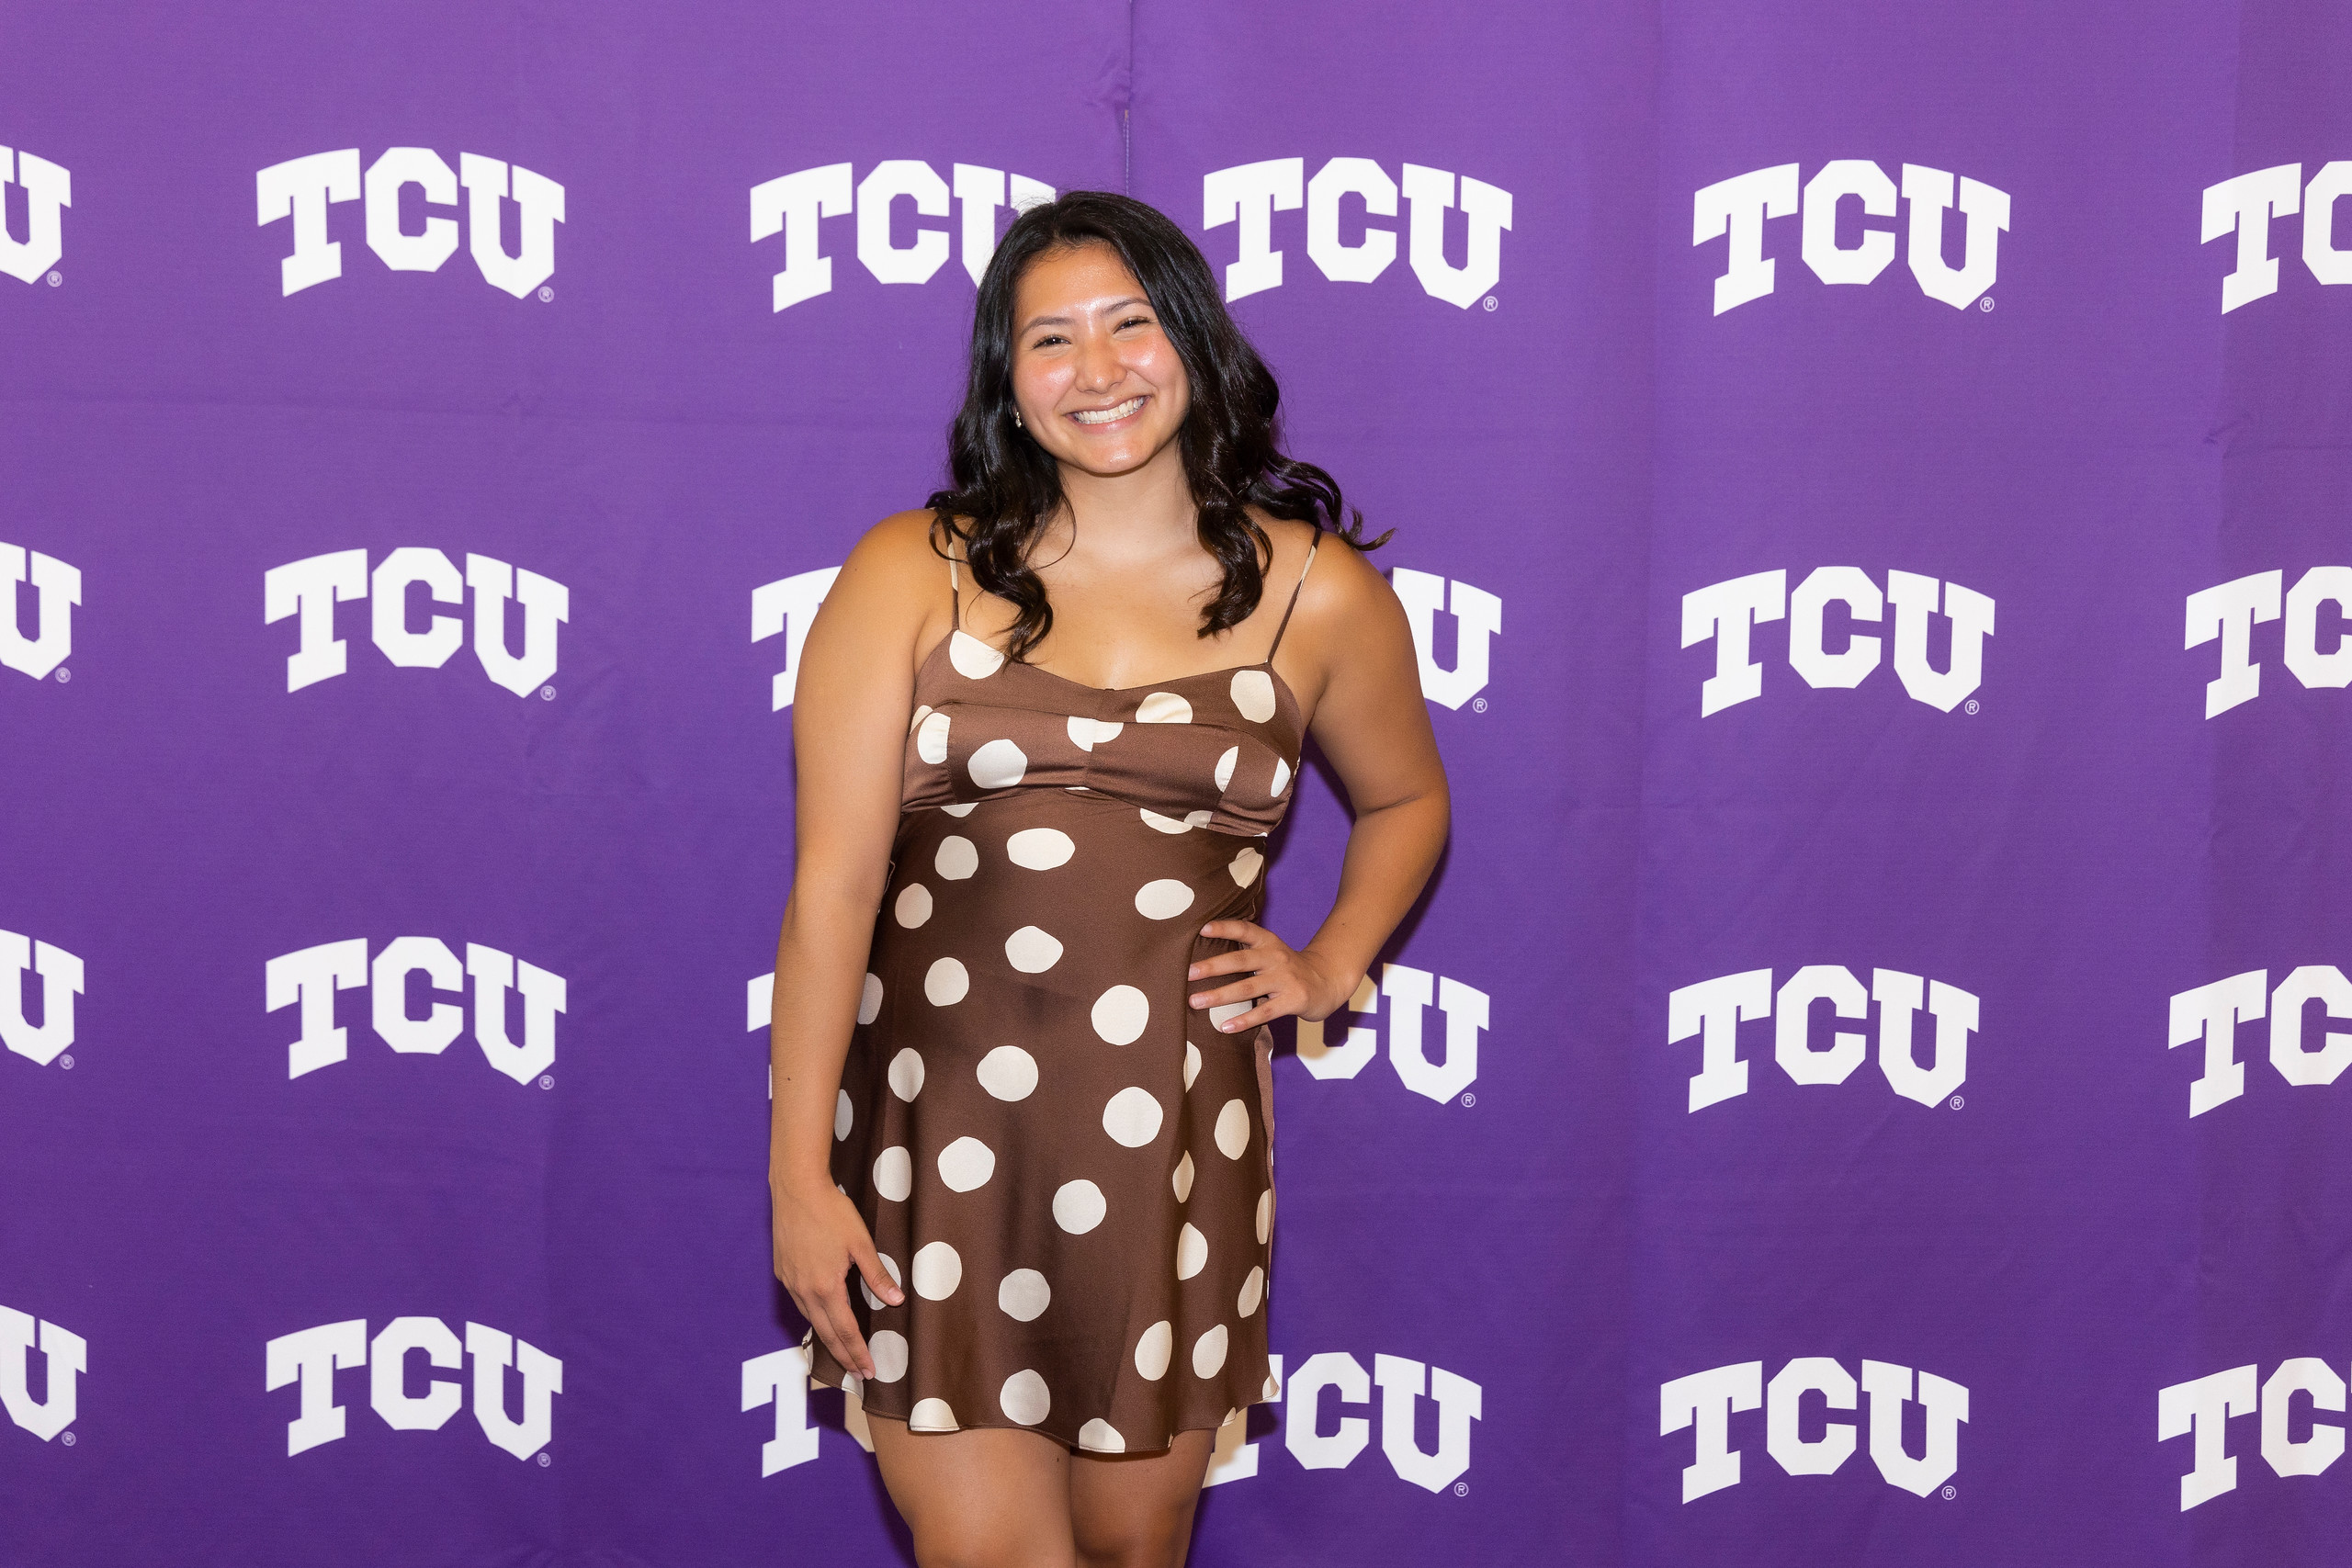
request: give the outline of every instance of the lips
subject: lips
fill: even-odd
[[[1142,407],[1146,400],[1145,395],[1138,395],[1109,408],[1098,410],[1076,411],[1069,416],[1082,425],[1093,426],[1115,423],[1133,414]]]

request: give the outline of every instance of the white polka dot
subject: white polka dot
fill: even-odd
[[[933,1301],[943,1300],[951,1295],[960,1283],[961,1259],[956,1249],[944,1241],[932,1241],[917,1251],[912,1261],[912,1283],[917,1294]]]
[[[1080,1429],[1078,1445],[1084,1450],[1118,1454],[1125,1451],[1125,1446],[1123,1436],[1106,1421],[1099,1417],[1091,1419]]]
[[[933,911],[933,897],[926,886],[919,883],[910,883],[903,890],[894,904],[894,918],[902,928],[916,929],[928,921]]]
[[[934,710],[928,705],[921,705],[914,712],[910,727],[910,733],[918,728],[922,724]]]
[[[881,1153],[873,1163],[873,1179],[876,1190],[880,1196],[891,1201],[903,1201],[911,1190],[911,1161],[909,1150],[904,1145],[893,1145]]]
[[[1173,1174],[1172,1184],[1174,1194],[1179,1202],[1188,1201],[1194,1178],[1194,1166],[1188,1150],[1182,1156]]]
[[[1165,1375],[1172,1355],[1172,1325],[1164,1319],[1154,1324],[1144,1332],[1137,1341],[1133,1359],[1136,1371],[1145,1380],[1156,1382]]]
[[[1100,1038],[1114,1045],[1125,1045],[1141,1036],[1148,1023],[1149,1013],[1148,999],[1141,990],[1132,986],[1122,985],[1113,987],[1102,994],[1093,1005],[1091,1015],[1092,1026]]]
[[[1025,773],[1028,758],[1010,739],[1000,738],[988,742],[973,752],[967,763],[967,770],[974,784],[984,790],[1009,788],[1020,783]]]
[[[839,1090],[837,1094],[837,1100],[833,1124],[834,1135],[838,1141],[845,1138],[853,1123],[853,1108],[851,1100],[845,1090]]]
[[[1228,788],[1238,762],[1239,748],[1236,746],[1227,749],[1221,754],[1215,767],[1214,775],[1216,784],[1221,790]]]
[[[1264,863],[1264,857],[1256,848],[1250,847],[1242,850],[1229,863],[1228,872],[1238,887],[1247,888],[1256,880]]]
[[[1094,1182],[1081,1179],[1066,1183],[1055,1191],[1052,1210],[1057,1224],[1067,1233],[1079,1235],[1091,1231],[1103,1220],[1107,1206],[1102,1190]]]
[[[1262,1267],[1253,1266],[1241,1287],[1237,1303],[1238,1315],[1245,1319],[1254,1314],[1261,1301],[1264,1282],[1264,1272]]]
[[[939,808],[944,814],[959,818],[968,816],[976,807],[978,802],[967,802],[958,804],[944,806]]]
[[[1010,836],[1006,842],[1006,854],[1013,863],[1023,868],[1042,871],[1057,868],[1069,861],[1074,853],[1075,844],[1069,835],[1054,829],[1040,828],[1022,830]]]
[[[1203,1058],[1196,1045],[1188,1040],[1186,1043],[1186,1052],[1183,1074],[1183,1086],[1186,1090],[1190,1089],[1196,1078],[1202,1066]]]
[[[976,1138],[967,1135],[956,1138],[940,1153],[936,1163],[942,1181],[953,1191],[963,1192],[974,1190],[985,1184],[992,1175],[995,1163],[994,1154],[987,1145]]]
[[[1219,1112],[1215,1127],[1214,1138],[1217,1147],[1227,1158],[1238,1158],[1248,1146],[1250,1132],[1250,1119],[1247,1108],[1241,1100],[1235,1098],[1227,1100]]]
[[[1181,880],[1163,877],[1146,884],[1136,894],[1134,902],[1137,911],[1148,919],[1166,919],[1181,915],[1193,901],[1193,891]]]
[[[1230,698],[1244,717],[1254,723],[1262,723],[1273,716],[1276,707],[1275,693],[1269,672],[1261,669],[1245,669],[1235,673],[1229,686]]]
[[[869,972],[865,977],[856,1021],[861,1024],[871,1024],[878,1015],[883,998],[884,989],[879,977]]]
[[[1205,1379],[1215,1376],[1221,1370],[1227,1356],[1228,1335],[1225,1325],[1219,1324],[1204,1333],[1197,1339],[1192,1354],[1192,1365],[1195,1376]]]
[[[1095,745],[1114,739],[1125,727],[1119,721],[1102,721],[1072,715],[1067,721],[1067,732],[1071,741],[1082,750],[1091,752]]]
[[[1140,1087],[1131,1086],[1120,1090],[1107,1101],[1102,1116],[1103,1129],[1114,1140],[1127,1147],[1139,1147],[1154,1140],[1163,1122],[1163,1110],[1155,1097]]]
[[[1204,1266],[1207,1255],[1207,1245],[1204,1234],[1188,1221],[1181,1229],[1177,1253],[1176,1270],[1178,1280],[1187,1280],[1198,1274]]]
[[[1024,1099],[1035,1090],[1038,1078],[1037,1066],[1033,1056],[1019,1046],[1004,1045],[994,1048],[982,1058],[975,1070],[981,1086],[993,1097],[1001,1100],[1015,1101]]]
[[[1219,1004],[1207,1010],[1212,1026],[1221,1030],[1227,1021],[1249,1010],[1256,1003],[1248,1000],[1238,1002]]]
[[[911,1102],[921,1091],[924,1078],[924,1064],[919,1054],[912,1047],[904,1047],[894,1055],[888,1069],[888,1081],[893,1092],[903,1100]]]
[[[876,1295],[866,1284],[861,1272],[859,1279],[859,1287],[871,1311],[884,1311],[889,1305]],[[885,1273],[895,1285],[901,1282],[900,1269],[890,1255],[876,1253]]]
[[[951,835],[942,840],[934,856],[934,870],[945,880],[961,880],[970,878],[978,867],[978,849],[970,840],[958,835]]]
[[[1276,798],[1283,795],[1290,781],[1292,771],[1286,760],[1278,758],[1270,794]]]
[[[1282,1397],[1281,1385],[1278,1379],[1270,1371],[1261,1386],[1261,1398],[1269,1402],[1277,1401]]]
[[[1001,1282],[998,1296],[999,1308],[1011,1317],[1023,1322],[1033,1321],[1046,1310],[1050,1301],[1050,1289],[1043,1274],[1035,1269],[1023,1269],[1008,1273]]]
[[[917,750],[919,758],[927,764],[943,764],[947,760],[950,722],[949,715],[933,711],[922,720],[917,733]]]
[[[1004,663],[1005,656],[978,638],[959,629],[951,632],[949,650],[951,662],[957,671],[968,679],[980,680],[994,675]]]
[[[874,1369],[874,1382],[886,1383],[895,1382],[904,1376],[908,1365],[909,1348],[905,1337],[895,1330],[884,1329],[869,1335],[867,1344]]]
[[[1215,814],[1213,810],[1202,809],[1187,813],[1184,821],[1188,827],[1196,827],[1204,826],[1212,820]]]
[[[1272,1189],[1268,1189],[1261,1196],[1257,1207],[1256,1217],[1256,1235],[1260,1244],[1265,1244],[1269,1238],[1273,1213],[1274,1195]]]
[[[1141,818],[1147,825],[1162,833],[1178,834],[1188,831],[1195,825],[1189,820],[1173,818],[1143,807],[1140,811]]]
[[[948,1432],[959,1429],[952,1409],[944,1400],[933,1397],[919,1401],[910,1411],[908,1424],[911,1431]]]
[[[1136,722],[1146,724],[1190,723],[1193,716],[1189,703],[1180,695],[1166,692],[1153,692],[1141,701],[1136,711]]]
[[[962,963],[951,957],[944,957],[935,961],[926,972],[924,986],[925,997],[935,1006],[954,1005],[964,998],[969,987],[968,975]]]
[[[1019,1425],[1029,1426],[1043,1420],[1050,1409],[1050,1394],[1045,1381],[1036,1371],[1024,1369],[1006,1380],[1000,1392],[1000,1406],[1006,1416]]]
[[[1064,945],[1049,933],[1032,924],[1021,928],[1009,937],[1004,945],[1007,960],[1015,970],[1027,974],[1038,974],[1049,969],[1063,956]]]

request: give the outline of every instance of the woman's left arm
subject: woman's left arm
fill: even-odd
[[[1191,965],[1188,981],[1241,977],[1191,995],[1194,1010],[1248,1000],[1257,1004],[1219,1026],[1238,1033],[1288,1014],[1319,1021],[1344,1006],[1419,894],[1442,851],[1450,822],[1450,795],[1419,684],[1418,660],[1406,616],[1386,580],[1354,549],[1333,541],[1302,598],[1288,643],[1321,678],[1309,731],[1346,790],[1353,815],[1334,908],[1306,948],[1293,950],[1271,931],[1248,920],[1219,920],[1203,927],[1204,935],[1243,942],[1242,948]]]

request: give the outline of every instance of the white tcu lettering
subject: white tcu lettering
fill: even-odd
[[[82,578],[79,570],[48,555],[0,542],[0,665],[38,680],[48,678],[72,653],[72,610],[82,603]],[[35,633],[28,638],[20,626],[17,605],[17,585],[29,581],[39,598]]]
[[[1404,1358],[1375,1354],[1371,1377],[1354,1356],[1341,1351],[1309,1356],[1284,1380],[1278,1363],[1270,1381],[1288,1410],[1283,1421],[1284,1446],[1303,1469],[1345,1469],[1370,1445],[1371,1421],[1361,1416],[1340,1416],[1328,1431],[1322,1428],[1322,1398],[1328,1390],[1340,1404],[1370,1405],[1374,1382],[1380,1384],[1381,1449],[1397,1477],[1436,1494],[1464,1474],[1470,1464],[1471,1423],[1482,1419],[1482,1386],[1445,1370]],[[1425,1394],[1438,1404],[1438,1437],[1435,1453],[1420,1451],[1415,1438],[1417,1403]],[[1255,1465],[1235,1425],[1233,1466]]]
[[[2324,1412],[2342,1416],[2346,1408],[2346,1382],[2334,1366],[2320,1357],[2299,1357],[2282,1360],[2265,1380],[2256,1364],[2243,1365],[2158,1390],[2158,1442],[2188,1437],[2191,1439],[2191,1467],[2179,1483],[2180,1510],[2186,1511],[2237,1488],[2238,1459],[2228,1451],[2228,1423],[2233,1418],[2258,1414],[2260,1450],[2264,1461],[2280,1477],[2318,1476],[2331,1468],[2346,1452],[2346,1434],[2341,1422],[2322,1420]],[[2306,1427],[2306,1436],[2299,1439],[2292,1435],[2298,1423]]]
[[[35,942],[17,932],[0,931],[0,1044],[40,1066],[50,1065],[74,1042],[74,998],[84,993],[85,973],[83,959],[44,942]],[[34,974],[40,977],[41,1023],[36,1027],[28,1022],[25,992]]]
[[[752,641],[758,642],[782,633],[785,637],[785,667],[772,681],[772,711],[781,711],[794,701],[799,660],[814,615],[838,575],[839,567],[830,567],[799,573],[759,586],[752,594]]]
[[[2278,290],[2279,261],[2269,253],[2270,226],[2273,219],[2301,215],[2301,257],[2308,271],[2322,286],[2352,283],[2352,250],[2338,249],[2333,240],[2337,202],[2352,191],[2352,159],[2323,163],[2306,185],[2299,164],[2281,164],[2241,175],[2203,189],[2200,241],[2205,243],[2235,233],[2236,244],[2232,269],[2222,280],[2221,311],[2224,314]]]
[[[960,251],[967,274],[977,286],[997,245],[996,212],[1009,204],[1016,211],[1054,199],[1053,187],[1025,176],[979,165],[953,164],[951,180],[943,180],[932,165],[917,159],[881,161],[853,184],[853,164],[844,163],[802,170],[760,183],[750,191],[750,237],[753,243],[783,235],[785,266],[773,276],[772,309],[777,312],[832,290],[832,261],[820,251],[821,220],[855,214],[857,259],[879,283],[922,284],[936,275],[950,254],[947,230],[918,226],[910,245],[892,243],[894,203],[907,199],[918,218],[947,218],[952,201],[961,206]]]
[[[1717,315],[1773,292],[1777,264],[1764,254],[1766,221],[1803,211],[1802,257],[1825,285],[1866,285],[1878,278],[1895,254],[1893,231],[1867,227],[1854,247],[1837,244],[1838,208],[1843,199],[1856,199],[1865,218],[1892,218],[1896,212],[1897,186],[1878,164],[1867,160],[1845,159],[1827,162],[1799,190],[1800,165],[1792,163],[1758,169],[1702,187],[1694,193],[1692,243],[1700,245],[1728,237],[1725,271],[1713,285],[1713,313]],[[1950,172],[1907,164],[1901,165],[1900,198],[1910,207],[1905,250],[1908,265],[1922,294],[1961,310],[1975,302],[1996,280],[1998,236],[2009,228],[2010,197],[2002,191],[1964,176],[1957,181],[1957,206],[1967,220],[1963,263],[1955,269],[1943,259],[1943,218],[1955,202],[1954,177]]]
[[[20,184],[27,194],[28,233],[22,242],[9,234],[6,221],[0,221],[0,273],[31,285],[58,263],[62,254],[62,209],[71,206],[71,178],[68,170],[33,154],[0,146],[0,194],[9,183]],[[0,195],[0,209],[5,209],[5,196]]]
[[[1696,1111],[1746,1094],[1749,1064],[1737,1058],[1737,1025],[1773,1014],[1775,1062],[1798,1085],[1842,1084],[1870,1055],[1863,1032],[1831,1029],[1826,1045],[1817,1043],[1814,1005],[1826,1001],[1837,1019],[1864,1021],[1873,1000],[1879,1008],[1877,1062],[1894,1092],[1925,1106],[1939,1105],[1965,1082],[1969,1036],[1979,1029],[1979,999],[1970,992],[1903,972],[1874,968],[1868,994],[1850,971],[1839,965],[1809,965],[1797,969],[1774,995],[1770,969],[1758,969],[1702,981],[1668,993],[1668,1044],[1700,1037],[1701,1068],[1689,1081],[1688,1111]],[[1915,1058],[1914,1019],[1923,1003],[1936,1020],[1932,1060],[1923,1068]]]
[[[1451,1101],[1476,1079],[1478,1035],[1490,1025],[1488,995],[1448,977],[1402,964],[1385,964],[1376,990],[1368,976],[1351,997],[1345,1010],[1355,1013],[1375,1012],[1381,996],[1388,998],[1388,1054],[1392,1067],[1407,1089],[1441,1103]],[[1344,1043],[1327,1044],[1328,1021],[1300,1020],[1297,1024],[1297,1052],[1309,1074],[1320,1079],[1353,1078],[1369,1062],[1377,1050],[1375,1030],[1362,1025],[1349,1026]],[[1434,1002],[1445,1017],[1445,1051],[1442,1061],[1430,1062],[1424,1043],[1424,1010]]]
[[[2309,1004],[2318,1002],[2326,1020],[2352,1023],[2352,983],[2336,965],[2303,965],[2291,970],[2273,991],[2265,970],[2245,972],[2179,993],[2170,998],[2168,1048],[2202,1042],[2204,1049],[2199,1077],[2189,1085],[2189,1115],[2194,1118],[2244,1095],[2246,1067],[2235,1055],[2235,1026],[2269,1016],[2269,1062],[2279,1077],[2291,1086],[2322,1087],[2335,1083],[2352,1064],[2352,1032],[2312,1028],[2307,1016]]]
[[[477,1045],[492,1066],[519,1084],[527,1084],[552,1066],[556,1052],[556,1018],[567,1009],[568,987],[564,978],[493,948],[468,942],[463,966],[448,946],[436,939],[404,935],[386,943],[370,964],[365,938],[326,943],[270,959],[266,965],[266,999],[268,1011],[299,1003],[300,1037],[288,1045],[289,1079],[348,1058],[348,1031],[335,1023],[334,997],[338,990],[372,987],[371,1021],[376,1033],[395,1052],[438,1055],[458,1037],[464,1019],[458,1004],[435,1002],[421,1019],[408,1011],[408,976],[422,972],[434,990],[462,994],[465,976],[473,976],[473,1031]],[[523,1040],[510,1040],[506,1021],[508,990],[519,990],[524,1005]]]
[[[55,1324],[6,1306],[0,1306],[0,1404],[15,1425],[46,1442],[65,1430],[77,1418],[77,1379],[87,1371],[86,1340]],[[46,1360],[45,1392],[40,1402],[35,1404],[29,1393],[29,1359],[36,1347]]]
[[[263,168],[256,175],[257,221],[264,226],[290,217],[294,251],[281,261],[281,293],[288,296],[342,275],[342,243],[328,240],[328,205],[365,197],[365,236],[371,250],[392,270],[435,272],[456,252],[458,230],[455,219],[429,216],[415,233],[401,229],[400,198],[402,186],[416,185],[428,207],[456,208],[460,183],[468,191],[466,224],[471,256],[483,279],[516,299],[526,298],[553,275],[554,225],[565,220],[565,187],[528,169],[469,152],[461,152],[457,175],[435,151],[419,147],[393,147],[381,153],[362,176],[357,148],[313,154]],[[501,239],[503,202],[511,197],[519,209],[519,252],[508,255]]]
[[[1889,570],[1884,592],[1859,568],[1838,566],[1815,569],[1790,593],[1785,570],[1761,571],[1693,590],[1682,598],[1681,647],[1715,643],[1716,671],[1702,682],[1702,717],[1761,695],[1764,669],[1751,654],[1753,626],[1789,617],[1788,663],[1815,689],[1858,687],[1882,662],[1882,638],[1850,634],[1840,649],[1827,647],[1826,605],[1838,601],[1854,622],[1879,623],[1890,603],[1894,610],[1893,668],[1910,697],[1948,713],[1981,687],[1984,641],[1996,633],[1996,601],[1965,586],[1901,570]],[[1951,622],[1951,649],[1946,671],[1933,669],[1927,649],[1931,619],[1939,612]]]
[[[1801,1400],[1809,1393],[1822,1395],[1826,1410],[1853,1410],[1858,1382],[1836,1359],[1822,1357],[1793,1358],[1766,1385],[1760,1360],[1732,1364],[1671,1380],[1660,1385],[1660,1436],[1693,1429],[1694,1460],[1681,1471],[1683,1503],[1736,1485],[1742,1479],[1741,1452],[1731,1443],[1731,1416],[1767,1406],[1767,1452],[1791,1475],[1828,1475],[1839,1470],[1858,1447],[1853,1423],[1826,1419],[1821,1438],[1803,1439]],[[1869,1397],[1869,1451],[1885,1483],[1926,1498],[1958,1471],[1958,1427],[1970,1419],[1969,1389],[1935,1375],[1892,1363],[1863,1359],[1859,1387]],[[1926,1416],[1923,1453],[1915,1459],[1903,1446],[1903,1409],[1914,1397]]]
[[[745,1360],[741,1365],[741,1411],[748,1413],[773,1404],[775,1412],[775,1434],[761,1446],[761,1473],[763,1478],[819,1458],[819,1432],[808,1421],[808,1398],[811,1359],[808,1348],[793,1346]]]
[[[1273,159],[1213,171],[1203,176],[1203,224],[1207,230],[1236,224],[1238,257],[1224,269],[1227,301],[1282,286],[1283,253],[1273,244],[1272,213],[1306,207],[1306,254],[1328,280],[1372,283],[1396,259],[1396,234],[1367,220],[1396,217],[1400,188],[1410,209],[1407,246],[1409,265],[1427,294],[1465,310],[1476,303],[1500,279],[1500,234],[1513,226],[1512,194],[1474,178],[1427,166],[1403,163],[1396,181],[1374,161],[1358,157],[1334,157],[1306,180],[1302,158]],[[1467,223],[1464,262],[1458,267],[1445,260],[1444,215],[1458,203]],[[1342,199],[1352,196],[1363,203],[1362,239],[1351,243],[1342,235]]]
[[[1392,587],[1405,610],[1415,647],[1424,697],[1457,710],[1487,686],[1490,674],[1489,639],[1500,634],[1501,608],[1498,597],[1464,582],[1400,567],[1391,572]],[[1457,637],[1453,669],[1442,669],[1435,662],[1435,616],[1448,608],[1455,617]]]
[[[2245,576],[2188,595],[2186,604],[2185,649],[2220,641],[2220,671],[2206,686],[2205,716],[2210,718],[2259,696],[2262,671],[2253,653],[2253,626],[2284,618],[2281,661],[2306,689],[2342,689],[2352,684],[2352,641],[2338,624],[2329,647],[2321,648],[2321,606],[2332,604],[2335,622],[2352,616],[2352,567],[2326,564],[2307,570],[2290,589],[2284,589],[2284,570],[2275,570]]]
[[[365,1319],[330,1324],[270,1339],[266,1346],[266,1391],[298,1383],[299,1414],[287,1427],[289,1457],[345,1436],[347,1412],[334,1398],[334,1371],[368,1365],[370,1405],[388,1426],[400,1430],[438,1430],[458,1410],[462,1397],[457,1381],[425,1376],[424,1393],[411,1393],[411,1353],[422,1351],[430,1368],[457,1370],[462,1359],[457,1334],[436,1317],[407,1316],[393,1319],[369,1342]],[[472,1412],[485,1438],[519,1460],[528,1460],[552,1439],[552,1397],[562,1391],[562,1362],[527,1343],[479,1323],[466,1323],[461,1354],[472,1358]],[[508,1414],[504,1377],[510,1365],[522,1380],[522,1415]]]
[[[297,617],[298,647],[287,660],[287,690],[294,692],[347,671],[347,642],[335,636],[334,604],[368,596],[371,600],[370,637],[390,663],[406,668],[440,668],[464,642],[463,625],[456,615],[429,615],[421,629],[410,621],[409,588],[421,582],[435,603],[457,604],[472,590],[472,647],[477,662],[492,682],[523,698],[533,694],[558,670],[558,626],[569,620],[569,591],[562,583],[486,556],[468,554],[463,577],[439,549],[407,547],[390,551],[370,575],[364,548],[332,552],[269,569],[265,575],[265,625]],[[524,651],[514,654],[507,647],[506,612],[509,600],[518,600],[524,611]]]

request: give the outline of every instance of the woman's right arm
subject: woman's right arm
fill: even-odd
[[[846,1276],[854,1266],[876,1296],[895,1305],[903,1296],[881,1265],[869,1233],[853,1203],[833,1184],[829,1167],[842,1071],[856,1015],[899,812],[902,747],[911,714],[914,653],[945,590],[945,570],[926,544],[930,513],[899,513],[873,528],[851,553],[810,626],[799,661],[794,705],[796,854],[793,880],[777,949],[771,1034],[772,1111],[770,1174],[775,1272],[824,1345],[842,1366],[869,1378],[874,1369],[851,1310]]]

